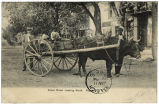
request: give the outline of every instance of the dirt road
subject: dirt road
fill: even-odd
[[[55,68],[47,75],[44,77],[38,77],[31,74],[28,70],[26,71],[22,71],[23,66],[23,62],[22,49],[18,48],[12,48],[7,49],[2,49],[2,87],[53,87],[51,88],[58,87],[86,87],[85,84],[85,77],[81,77],[73,75],[72,74],[78,71],[77,64],[75,67],[72,71],[59,71]],[[118,79],[117,77],[113,77],[113,81],[112,88],[130,88],[135,87],[143,88],[141,87],[151,88],[156,88],[157,84],[157,66],[156,62],[142,62],[137,61],[133,62],[133,65],[131,65],[130,70],[125,68],[123,65],[121,73],[124,75],[121,75]],[[94,62],[89,59],[87,63],[87,68],[86,66],[87,71],[93,70],[94,68],[98,68],[104,70],[105,70],[105,62],[103,61],[94,61]],[[113,66],[112,73],[113,74],[114,72],[114,68]],[[129,62],[128,60],[125,61]],[[128,64],[127,67],[128,69]]]

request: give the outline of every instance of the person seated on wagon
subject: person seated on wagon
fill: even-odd
[[[54,32],[54,30],[51,34],[51,40],[53,41],[61,39],[61,38],[58,32]]]
[[[50,37],[46,34],[42,34],[41,38],[44,40],[50,39],[48,38]]]

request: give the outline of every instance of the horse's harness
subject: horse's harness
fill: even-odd
[[[106,54],[111,62],[118,66],[123,66],[121,65],[120,65],[112,59],[112,58],[109,54],[107,50],[105,49]],[[120,60],[119,59],[119,49],[121,38],[119,38],[118,43],[119,46],[115,48],[117,49],[116,52],[116,61]],[[98,42],[97,45],[98,46],[99,46],[98,43],[99,43],[97,40],[93,41],[92,41],[86,44],[82,45],[79,45],[85,48],[85,46],[86,46],[92,43],[97,42]],[[102,42],[99,44],[103,44],[104,46],[104,43]],[[78,45],[78,47],[79,47],[79,46]]]

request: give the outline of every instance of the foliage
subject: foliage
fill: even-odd
[[[31,27],[33,28],[32,33],[34,35],[42,34],[44,33],[50,35],[50,34],[52,31],[56,31],[60,33],[61,34],[71,34],[71,35],[83,25],[87,25],[88,21],[88,17],[85,13],[81,6],[77,5],[75,4],[77,3],[55,2],[17,2],[13,3],[3,3],[4,7],[11,13],[9,15],[10,19],[10,23],[11,25],[6,29],[3,36],[8,37],[12,37],[14,38],[20,32],[25,32],[27,27]],[[6,31],[10,31],[10,33],[7,32]]]
[[[14,45],[15,43],[11,40],[15,40],[13,37],[14,34],[17,34],[15,32],[16,28],[15,30],[12,26],[9,25],[9,27],[8,25],[6,29],[1,29],[3,30],[3,34],[2,34],[4,39],[7,40],[7,41],[10,45]]]

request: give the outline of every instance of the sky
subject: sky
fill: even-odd
[[[1,8],[2,12],[1,16],[2,14],[2,21],[1,26],[2,24],[2,29],[4,29],[8,26],[9,22],[9,12],[8,12],[6,8],[5,10],[5,4],[4,6],[2,2],[2,7]]]

